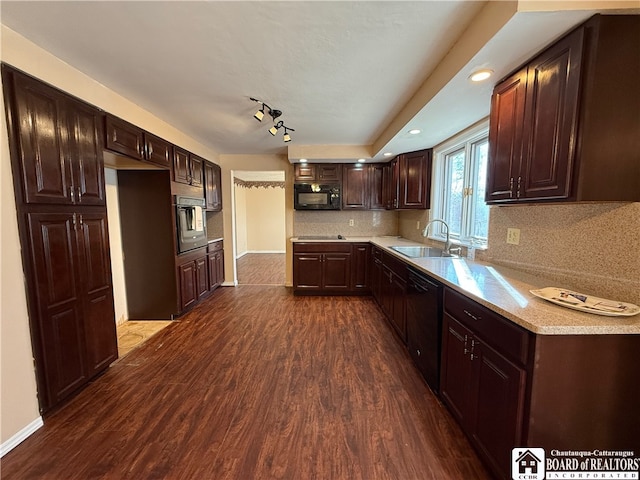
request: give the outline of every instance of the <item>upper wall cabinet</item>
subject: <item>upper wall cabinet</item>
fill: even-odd
[[[107,114],[105,123],[106,127],[106,148],[115,152],[140,160],[144,160],[166,168],[171,168],[173,153],[173,148],[172,144],[160,138],[145,131],[138,127],[112,115]]]
[[[10,113],[8,119],[11,138],[10,145],[13,151],[12,158],[19,159],[14,166],[14,177],[22,190],[24,203],[32,204],[105,205],[103,162],[103,151],[101,113],[97,109],[76,100],[56,89],[3,65],[2,71],[6,105]]]
[[[221,170],[219,166],[210,162],[206,161],[204,163],[204,181],[205,189],[206,211],[221,211],[222,209],[221,174]]]
[[[428,209],[430,205],[430,196],[432,161],[432,148],[399,155],[387,165],[386,169],[383,173],[384,189],[383,194],[386,209]]]
[[[386,164],[380,163],[367,165],[357,164],[343,164],[343,171],[342,196],[342,209],[348,209],[372,210],[379,209],[385,209],[383,197],[383,174]]]
[[[340,183],[342,180],[342,164],[319,164],[297,163],[294,168],[294,178],[295,182],[304,183]]]
[[[496,85],[492,98],[489,140],[490,145],[486,201],[492,204],[549,201],[640,201],[640,120],[640,91],[637,87],[637,79],[640,74],[640,16],[606,16],[596,15],[533,59],[524,67]]]
[[[203,169],[205,160],[178,147],[174,147],[173,168],[173,181],[184,184],[198,187],[202,187],[203,177]]]

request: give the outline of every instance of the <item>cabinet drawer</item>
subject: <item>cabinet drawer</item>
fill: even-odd
[[[482,340],[503,354],[522,364],[527,363],[530,336],[528,332],[497,314],[459,293],[445,288],[444,307],[445,311],[469,328]]]
[[[293,247],[294,253],[351,253],[351,244],[347,243],[317,243],[295,243]]]
[[[223,242],[224,241],[221,240],[217,241],[208,243],[207,248],[207,252],[211,252],[218,251],[223,249]]]
[[[383,265],[393,272],[399,277],[406,281],[408,275],[407,268],[407,264],[403,261],[399,259],[392,255],[382,252],[382,259]]]

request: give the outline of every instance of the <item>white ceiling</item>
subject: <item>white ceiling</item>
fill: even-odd
[[[492,84],[552,40],[591,15],[594,11],[515,12],[495,21],[500,27],[478,45],[470,35],[484,27],[488,7],[505,10],[514,3],[502,2],[498,7],[470,1],[338,1],[116,2],[14,2],[0,2],[2,23],[111,89],[119,93],[221,154],[288,154],[291,161],[298,160],[291,151],[303,151],[305,146],[327,146],[327,151],[336,152],[336,146],[366,146],[371,156],[380,161],[383,151],[398,153],[431,147],[488,115]],[[252,117],[259,106],[248,98],[253,96],[284,112],[281,119],[294,130],[292,143],[283,144],[281,133],[273,138],[268,132],[268,115],[261,124]],[[491,67],[497,76],[485,84],[471,84],[467,78],[472,68]],[[464,47],[470,53],[464,65],[447,60]],[[414,126],[424,130],[419,136],[408,136],[405,131]],[[336,156],[327,152],[326,161]]]

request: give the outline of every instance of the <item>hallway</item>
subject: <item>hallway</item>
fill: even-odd
[[[429,390],[370,297],[295,297],[283,286],[245,286],[220,288],[208,299],[115,364],[64,407],[44,420],[46,425],[2,459],[2,478],[23,480],[150,479],[244,480],[267,479],[371,480],[484,479],[490,478],[455,422]]]

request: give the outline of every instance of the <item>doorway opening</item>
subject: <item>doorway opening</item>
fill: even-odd
[[[286,273],[285,188],[285,171],[233,171],[234,221],[234,256],[236,277],[235,282],[239,285],[285,285]]]

